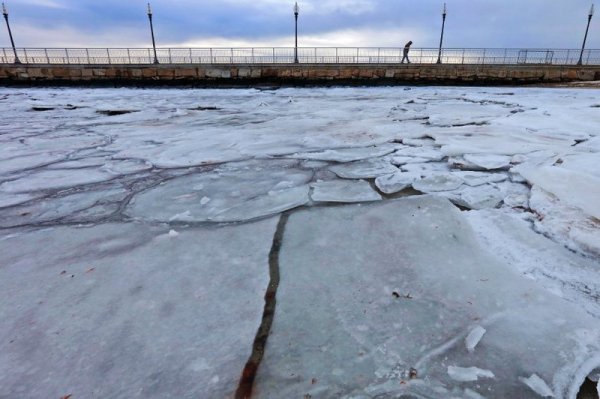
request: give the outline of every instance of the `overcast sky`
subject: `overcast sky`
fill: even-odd
[[[586,0],[447,0],[448,12],[443,46],[450,47],[580,48],[582,42],[591,1]],[[278,0],[153,0],[152,4],[157,47],[293,46],[294,20],[292,9],[294,1]],[[406,41],[413,40],[413,47],[437,47],[441,26],[441,12],[443,1],[425,0],[300,0],[299,46],[403,46]],[[146,1],[138,0],[5,0],[17,47],[146,47],[151,45],[146,10]],[[600,48],[600,14],[592,20],[587,48]],[[4,25],[0,37],[0,47],[11,46]]]

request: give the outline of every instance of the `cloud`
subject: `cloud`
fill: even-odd
[[[427,35],[424,31],[407,29],[382,29],[367,28],[365,29],[345,29],[315,34],[307,34],[299,36],[299,47],[402,47],[407,40],[419,41]],[[192,39],[181,43],[170,43],[169,46],[198,47],[294,47],[294,35],[276,37],[251,40],[241,37],[234,38],[218,37],[209,37]]]
[[[401,46],[407,37],[413,39],[415,47],[438,47],[441,24],[441,10],[443,1],[448,2],[448,15],[444,40],[444,47],[515,47],[580,48],[591,0],[559,0],[551,2],[547,0],[412,0],[299,0],[300,9],[299,28],[300,42],[305,46],[317,45],[330,46]],[[154,25],[158,46],[205,45],[286,46],[293,43],[294,21],[292,9],[295,0],[151,0],[154,11]],[[58,47],[73,46],[130,47],[149,44],[149,33],[144,0],[11,0],[11,25],[17,46],[39,47],[48,45]],[[592,22],[588,38],[588,48],[600,47],[599,25],[597,16]],[[0,47],[10,46],[7,34],[0,34]]]
[[[58,1],[52,0],[21,0],[22,4],[27,4],[35,6],[39,6],[48,8],[61,9],[67,9],[68,7],[63,3]]]

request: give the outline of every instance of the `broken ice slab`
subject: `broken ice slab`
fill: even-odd
[[[331,149],[313,152],[309,152],[297,153],[286,157],[289,158],[296,158],[308,160],[317,160],[339,162],[348,162],[380,157],[391,153],[395,151],[397,147],[396,145],[384,145],[382,146],[377,146],[361,148]]]
[[[415,180],[420,178],[420,175],[416,173],[406,172],[397,172],[395,173],[378,177],[375,181],[377,188],[382,192],[386,194],[392,194],[403,190],[411,186]]]
[[[424,158],[433,161],[441,161],[445,156],[439,149],[435,149],[431,147],[405,147],[396,151],[393,155],[400,157],[413,157]]]
[[[248,220],[278,213],[308,203],[309,182],[313,172],[294,168],[298,161],[282,160],[271,160],[267,162],[249,162],[225,165],[208,172],[176,178],[155,187],[134,197],[126,211],[127,214],[140,219],[157,221],[200,222],[211,221],[224,222]]]
[[[99,190],[78,192],[39,199],[34,196],[26,203],[0,210],[0,227],[10,227],[32,225],[59,220],[66,218],[81,223],[95,221],[113,214],[119,208],[118,204],[127,196],[128,191],[117,186],[106,186]],[[87,211],[94,214],[81,214]]]
[[[420,173],[424,177],[428,175],[435,174],[443,173],[444,174],[450,171],[450,170],[447,164],[443,162],[429,162],[425,163],[413,163],[402,165],[400,169],[404,172],[416,173]]]
[[[459,177],[451,173],[438,173],[413,181],[413,187],[417,190],[426,193],[445,191],[451,191],[456,189],[463,185],[464,181]]]
[[[116,177],[115,175],[92,169],[78,169],[72,170],[68,169],[66,170],[44,170],[26,175],[16,180],[8,181],[4,183],[0,184],[0,190],[12,193],[19,193],[40,191],[47,190],[55,190],[108,181]]]
[[[251,353],[255,336],[263,314],[264,293],[269,281],[268,257],[278,218],[235,226],[170,230],[164,227],[150,227],[138,224],[110,224],[86,228],[65,227],[18,233],[0,238],[2,262],[0,269],[0,337],[0,397],[31,398],[160,398],[173,397],[218,398],[232,397],[245,364]]]
[[[483,169],[488,170],[509,169],[511,165],[511,156],[488,154],[464,154],[463,157],[466,161],[479,167]]]
[[[475,187],[488,183],[495,183],[502,182],[508,179],[507,174],[503,173],[493,173],[474,171],[458,171],[452,173],[459,177],[464,181],[466,185]]]
[[[584,212],[579,208],[563,201],[552,194],[537,186],[532,186],[529,205],[539,217],[534,220],[536,231],[551,237],[556,241],[575,251],[596,255],[600,255],[600,236],[598,219],[592,217]]]
[[[516,170],[533,185],[537,185],[541,188],[557,197],[566,204],[577,207],[590,216],[600,220],[600,176],[595,176],[589,173],[585,170],[576,170],[565,168],[558,166],[543,166],[536,168],[532,167],[520,166]],[[600,155],[597,159],[600,160]]]
[[[425,163],[430,161],[429,159],[425,158],[406,156],[392,156],[390,161],[393,165],[398,166],[399,166],[412,163]]]
[[[311,186],[313,189],[311,196],[312,200],[316,202],[338,202],[345,203],[379,201],[383,198],[373,190],[368,182],[361,180],[356,181],[352,180],[337,180],[335,181],[327,181],[312,183]]]
[[[579,306],[556,296],[509,267],[502,257],[488,252],[479,244],[461,212],[444,199],[430,195],[380,203],[302,210],[291,215],[285,232],[279,260],[282,277],[277,296],[277,308],[271,334],[257,378],[254,393],[261,398],[302,397],[309,394],[315,397],[413,397],[420,398],[463,397],[466,391],[489,399],[536,397],[536,393],[520,379],[535,374],[548,383],[556,397],[574,398],[583,380],[600,362],[600,321],[581,310]],[[448,366],[487,370],[495,376],[470,382],[457,382],[448,375]],[[488,330],[472,354],[465,348],[465,339],[477,325]]]
[[[597,299],[600,294],[600,281],[597,277],[600,270],[600,265],[596,259],[584,256],[574,252],[576,248],[563,237],[553,237],[548,228],[544,229],[536,223],[534,231],[531,225],[531,220],[525,214],[513,213],[508,214],[499,209],[463,212],[474,231],[481,246],[493,253],[500,254],[512,268],[528,278],[535,280],[549,290],[573,302],[590,314],[600,319],[600,305]],[[568,224],[564,230],[578,231],[578,227]],[[551,219],[556,216],[545,214],[544,220]],[[559,213],[570,216],[568,212],[559,208]],[[534,187],[533,198],[537,195]],[[556,205],[549,204],[553,209]]]
[[[340,177],[348,179],[362,179],[375,178],[380,176],[397,172],[399,169],[391,164],[389,160],[385,158],[375,158],[370,160],[354,162],[331,166],[330,170]]]
[[[477,210],[479,209],[494,208],[498,206],[503,200],[504,196],[499,189],[488,184],[483,186],[473,187],[464,185],[457,189],[452,191],[443,192],[442,194],[448,198],[454,203],[465,208]]]

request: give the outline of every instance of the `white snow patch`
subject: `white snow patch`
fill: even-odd
[[[480,326],[476,326],[473,330],[471,330],[465,339],[465,343],[466,347],[469,352],[474,352],[475,347],[476,347],[486,332],[486,329]]]
[[[542,397],[555,397],[555,396],[552,390],[543,379],[541,379],[537,374],[532,374],[529,378],[520,377],[520,380],[535,392]]]
[[[448,374],[453,380],[463,382],[476,381],[480,378],[495,378],[495,375],[491,371],[474,367],[468,367],[448,366],[447,370]]]

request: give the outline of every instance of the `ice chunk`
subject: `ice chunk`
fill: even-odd
[[[465,344],[467,349],[469,352],[473,352],[475,348],[482,338],[486,332],[486,329],[480,326],[476,326],[473,330],[470,331],[465,340]]]
[[[540,217],[534,220],[536,230],[551,237],[555,240],[576,251],[600,255],[600,242],[599,225],[597,219],[590,216],[583,212],[580,208],[572,206],[560,200],[553,195],[535,185],[531,190],[529,205]]]
[[[413,187],[417,190],[426,193],[445,191],[451,191],[456,189],[463,185],[464,182],[461,178],[450,173],[445,174],[437,174],[417,180],[413,181]]]
[[[395,151],[396,147],[394,146],[377,146],[373,147],[340,149],[329,149],[315,152],[299,153],[294,154],[288,157],[293,158],[297,158],[309,160],[316,160],[342,162],[348,162],[380,157],[387,155]]]
[[[498,189],[490,185],[486,185],[475,187],[463,186],[456,190],[443,193],[454,203],[469,209],[476,209],[474,210],[489,208],[494,208],[500,204],[503,200],[504,196]]]
[[[5,193],[0,191],[0,208],[8,207],[21,204],[26,202],[40,197],[41,196],[29,193],[19,194],[9,193]]]
[[[153,166],[151,163],[143,160],[127,159],[125,160],[113,160],[105,164],[102,169],[110,173],[118,175],[137,173],[151,169]]]
[[[349,163],[331,166],[330,170],[340,177],[350,179],[358,179],[373,178],[397,172],[399,169],[392,165],[388,160],[380,158],[376,159]]]
[[[418,157],[402,156],[393,156],[390,161],[393,165],[398,166],[399,166],[412,163],[425,163],[430,161],[429,159],[425,158]]]
[[[392,194],[403,190],[411,186],[414,181],[420,177],[418,174],[406,172],[399,172],[392,174],[378,177],[375,181],[375,183],[379,190],[386,194]]]
[[[534,391],[536,393],[542,397],[549,397],[553,398],[555,396],[552,390],[543,379],[541,379],[537,374],[532,374],[530,377],[526,378],[521,377],[521,381]]]
[[[547,289],[577,304],[588,312],[600,318],[600,309],[598,305],[596,296],[600,289],[600,282],[597,278],[598,264],[595,259],[582,256],[566,248],[578,249],[571,244],[565,247],[558,245],[546,236],[551,236],[549,229],[540,230],[546,235],[538,234],[531,228],[531,221],[520,217],[516,214],[506,214],[498,210],[486,210],[474,212],[466,212],[465,216],[474,229],[481,244],[490,252],[500,254],[508,265],[519,273],[536,281]],[[552,215],[545,214],[544,221],[552,219]],[[570,224],[565,227],[570,230],[578,230]],[[543,225],[536,224],[536,230],[540,229]],[[569,217],[569,213],[565,213],[565,217]],[[559,242],[566,240],[562,238]]]
[[[509,156],[498,155],[488,154],[464,154],[463,156],[466,161],[471,163],[477,166],[487,170],[504,169],[509,169],[511,165],[511,157]]]
[[[396,151],[393,155],[397,157],[405,157],[424,158],[433,161],[441,161],[445,156],[442,152],[436,149],[429,147],[406,147]]]
[[[416,146],[420,147],[429,146],[433,146],[435,145],[435,141],[433,139],[429,138],[422,138],[416,139],[410,138],[406,138],[402,140],[403,144],[411,146]]]
[[[404,172],[419,173],[422,175],[429,175],[449,172],[450,170],[446,163],[438,162],[429,162],[425,163],[413,163],[402,165],[400,169]]]
[[[335,181],[319,182],[311,184],[313,191],[311,195],[312,200],[316,202],[347,202],[345,203],[360,202],[377,201],[382,199],[380,195],[373,190],[368,182],[361,180],[356,181]]]
[[[0,342],[1,397],[58,398],[68,394],[74,397],[142,397],[155,398],[172,396],[174,392],[183,392],[194,397],[233,397],[263,315],[265,290],[269,283],[268,257],[277,222],[275,218],[255,223],[221,227],[182,229],[176,239],[170,239],[165,229],[135,223],[103,225],[83,228],[65,227],[25,232],[1,241],[2,265],[0,272],[0,309],[3,321],[0,325],[0,335],[9,338]]]
[[[0,185],[0,190],[7,192],[14,193],[31,192],[51,189],[55,190],[107,181],[114,178],[114,175],[99,171],[100,170],[75,169],[77,170],[49,170],[32,173],[16,180],[5,182]]]
[[[600,178],[590,174],[585,171],[575,171],[568,169],[555,166],[544,166],[539,168],[522,168],[518,169],[520,174],[524,176],[531,184],[540,186],[544,190],[553,194],[569,205],[577,207],[581,209],[589,215],[594,217],[600,220]]]
[[[263,163],[253,162],[222,166],[210,172],[176,178],[135,196],[126,211],[129,215],[143,219],[161,221],[169,221],[175,215],[184,215],[177,220],[186,221],[227,221],[246,220],[269,215],[302,205],[308,202],[308,183],[312,176],[312,172],[293,168],[297,161],[277,161]],[[285,186],[280,184],[285,181]]]
[[[468,367],[448,366],[447,370],[448,374],[453,380],[463,382],[476,381],[480,378],[494,378],[494,375],[491,371],[482,369],[475,367]]]
[[[104,187],[104,190],[76,192],[72,194],[61,195],[39,199],[35,198],[28,202],[0,210],[0,227],[11,227],[29,225],[63,219],[67,219],[72,222],[82,223],[99,220],[112,214],[117,211],[119,202],[125,198],[128,192],[123,189],[112,187]]]
[[[473,171],[459,171],[452,173],[464,180],[466,185],[474,187],[482,185],[489,183],[495,183],[502,182],[508,179],[508,176],[504,173],[492,173]]]

